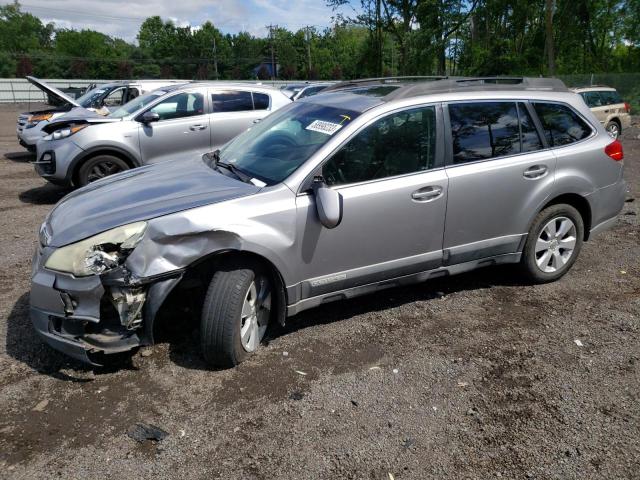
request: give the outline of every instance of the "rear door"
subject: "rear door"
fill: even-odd
[[[269,113],[270,103],[270,98],[268,94],[248,90],[224,88],[226,89],[210,89],[212,108],[209,120],[211,128],[211,141],[213,150],[220,148],[232,139],[250,127],[255,121],[264,117]]]
[[[173,158],[187,158],[210,151],[211,145],[208,116],[208,105],[206,97],[206,88],[188,91],[182,91],[169,96],[146,111],[156,112],[160,116],[160,120],[147,125],[140,122],[139,133],[140,152],[143,163],[154,163]]]
[[[448,144],[450,148],[446,170],[449,178],[449,189],[444,237],[445,263],[456,264],[492,256],[517,252],[525,236],[532,213],[542,206],[549,195],[550,187],[554,180],[556,158],[540,134],[529,103],[520,101],[478,101],[449,103],[447,108],[450,125]]]
[[[589,91],[581,94],[587,105],[593,113],[596,118],[602,123],[605,123],[607,119],[609,107],[607,106],[605,101],[600,92],[596,91]]]

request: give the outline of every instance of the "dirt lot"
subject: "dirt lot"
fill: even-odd
[[[615,228],[587,244],[572,271],[556,284],[524,286],[510,268],[495,268],[323,307],[294,318],[287,328],[271,332],[268,344],[254,358],[232,371],[208,371],[197,353],[197,331],[136,354],[129,366],[110,370],[91,370],[54,352],[36,337],[28,317],[30,259],[40,222],[64,191],[41,180],[27,162],[31,159],[15,141],[16,108],[0,107],[0,468],[1,478],[248,478],[485,479],[494,477],[547,479],[640,478],[640,163],[640,129],[625,131],[626,173],[631,192]],[[170,434],[163,441],[136,442],[125,433],[138,422],[154,424]]]

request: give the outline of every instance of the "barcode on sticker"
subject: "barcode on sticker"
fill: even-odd
[[[332,135],[343,126],[340,124],[324,121],[319,120],[315,120],[305,128],[308,130],[314,131],[322,133],[329,135]]]

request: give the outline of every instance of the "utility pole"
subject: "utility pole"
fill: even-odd
[[[218,70],[217,57],[217,52],[215,35],[214,33],[213,42],[213,47],[214,65],[214,69],[215,79],[218,80],[219,78]]]
[[[277,25],[274,25],[270,24],[269,26],[268,24],[270,41],[271,61],[271,80],[275,80],[277,75],[276,69],[274,49],[274,39],[273,32],[274,28],[277,29]]]
[[[306,27],[307,41],[307,46],[308,66],[308,74],[307,76],[309,80],[310,78],[312,66],[311,57],[310,43],[311,45],[311,36],[310,27],[308,26]]]
[[[380,77],[383,75],[383,66],[382,49],[383,39],[382,35],[381,14],[381,0],[376,0],[376,40],[377,72]]]

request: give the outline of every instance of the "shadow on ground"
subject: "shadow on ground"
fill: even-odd
[[[342,321],[372,312],[389,310],[407,304],[422,301],[435,301],[443,296],[462,291],[490,289],[495,286],[526,286],[515,266],[495,266],[456,276],[440,278],[410,286],[393,288],[373,294],[342,301],[338,301],[309,310],[287,320],[286,326],[271,325],[264,342],[269,342],[286,335],[311,327]],[[170,360],[181,367],[192,369],[210,369],[203,360],[199,350],[200,344],[198,318],[193,321],[181,323],[187,328],[180,330],[174,327],[170,333],[163,332],[161,342],[165,341],[169,344]]]
[[[26,163],[35,160],[36,155],[32,152],[13,152],[5,153],[4,156],[7,159],[19,163]]]
[[[45,185],[27,190],[19,194],[20,202],[38,205],[51,205],[56,203],[71,191],[66,188],[47,183]]]

